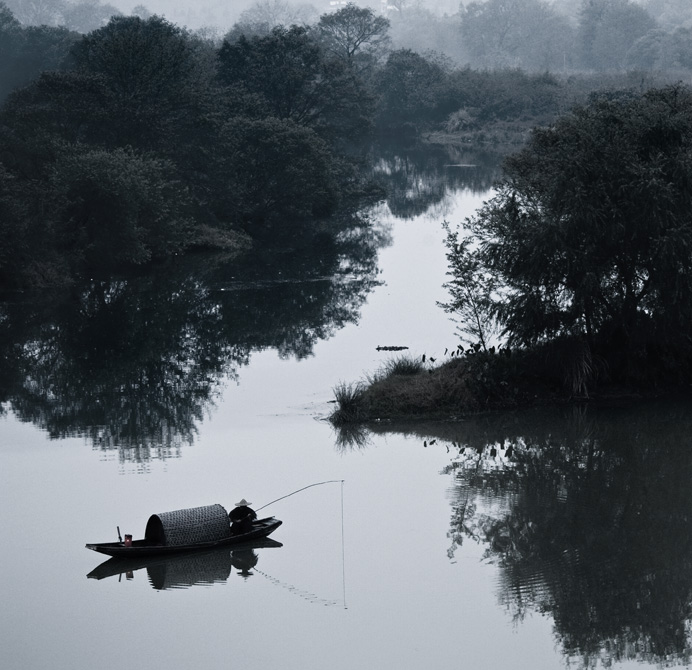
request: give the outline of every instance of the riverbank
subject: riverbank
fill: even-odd
[[[576,365],[572,357],[558,358],[543,349],[532,351],[463,351],[457,348],[443,363],[435,365],[436,361],[403,357],[389,361],[383,368],[364,381],[340,384],[334,389],[336,408],[329,418],[333,425],[340,426],[387,421],[405,422],[422,420],[453,421],[481,413],[534,407],[564,405],[587,402],[602,405],[624,404],[686,391],[678,386],[647,382],[617,383],[608,378],[605,370],[599,370],[592,364]]]
[[[517,150],[525,144],[534,128],[547,125],[551,122],[552,118],[541,117],[528,120],[497,121],[477,127],[454,131],[438,130],[422,134],[422,141],[428,144],[479,149],[503,157]]]

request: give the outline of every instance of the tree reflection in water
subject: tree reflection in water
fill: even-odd
[[[409,145],[393,144],[378,146],[374,163],[374,176],[384,187],[387,193],[386,202],[392,214],[400,219],[410,219],[425,214],[441,218],[447,215],[449,206],[454,193],[463,189],[479,194],[488,192],[499,175],[499,158],[495,155],[467,151],[460,147],[435,145]]]
[[[283,357],[309,357],[316,342],[357,319],[361,306],[377,281],[376,250],[388,241],[388,232],[362,220],[357,226],[351,221],[341,234],[318,236],[298,251],[230,261],[219,256],[180,260],[142,276],[92,281],[61,296],[18,298],[0,303],[0,402],[7,404],[19,418],[46,430],[52,439],[83,435],[99,449],[118,448],[121,460],[141,462],[180,455],[181,445],[193,443],[197,425],[210,410],[224,380],[237,379],[239,369],[248,364],[252,352],[275,347]]]
[[[522,619],[528,611],[537,611],[553,617],[555,634],[569,659],[586,667],[632,659],[665,665],[689,663],[692,609],[692,499],[689,489],[692,478],[692,407],[687,403],[661,405],[595,412],[576,409],[566,416],[556,412],[522,413],[439,426],[409,427],[400,430],[445,442],[455,457],[444,472],[453,476],[450,558],[465,540],[483,543],[486,557],[500,568],[500,600],[516,619]]]

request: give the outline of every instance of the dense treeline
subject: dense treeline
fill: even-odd
[[[535,71],[622,71],[633,68],[689,71],[692,39],[692,5],[685,0],[603,0],[489,0],[463,3],[450,14],[436,13],[434,0],[422,3],[399,0],[402,7],[390,13],[392,24],[392,39],[396,48],[409,48],[420,53],[432,48],[444,53],[458,63],[477,68],[519,67]]]
[[[689,71],[692,39],[692,5],[686,0],[514,0],[479,0],[461,3],[447,0],[389,0],[385,13],[391,24],[390,35],[393,49],[408,49],[422,54],[430,50],[440,51],[458,65],[476,68],[520,68],[532,71],[574,72],[579,71],[621,72],[633,68]],[[240,14],[237,27],[244,31],[265,31],[275,24],[309,24],[315,20],[318,12],[313,5],[283,0],[259,0]],[[360,0],[359,4],[380,11],[381,3],[376,0]]]
[[[443,15],[432,10],[448,9],[444,3],[393,1],[381,21],[389,23],[387,34],[369,54],[377,60],[371,71],[371,82],[376,101],[376,125],[380,130],[415,133],[425,130],[473,134],[493,122],[522,120],[525,126],[548,121],[577,103],[584,102],[593,89],[644,87],[689,77],[692,66],[692,10],[676,6],[678,21],[671,23],[673,0],[642,5],[626,0],[567,0],[550,4],[536,0],[487,0],[455,8],[455,13]],[[308,27],[318,14],[307,5],[292,5],[282,0],[260,0],[244,11],[226,38],[232,41],[242,35],[267,35],[275,24],[297,23]]]
[[[305,23],[298,15],[288,27],[278,12],[269,18],[248,12],[221,41],[176,26],[141,7],[131,16],[115,16],[103,26],[84,35],[59,27],[24,25],[0,2],[0,96],[6,96],[0,114],[0,285],[61,285],[78,276],[166,258],[190,248],[210,247],[240,250],[254,243],[276,249],[322,230],[326,219],[345,203],[354,203],[370,189],[362,178],[362,149],[373,132],[398,137],[436,131],[479,138],[487,126],[515,122],[523,128],[550,121],[600,87],[648,87],[654,80],[641,74],[611,73],[568,76],[510,68],[481,70],[456,66],[443,55],[393,47],[393,23],[383,15],[352,3]],[[481,8],[471,4],[463,11],[487,12],[498,2],[489,0]],[[280,0],[272,0],[274,8],[286,7]],[[411,10],[402,3],[401,18]]]
[[[371,125],[372,101],[366,85],[369,39],[363,39],[342,58],[326,41],[320,44],[304,27],[274,28],[268,35],[215,45],[154,16],[148,18],[115,16],[107,25],[73,42],[59,69],[47,71],[9,96],[0,114],[0,203],[3,244],[0,256],[0,279],[3,283],[56,284],[85,272],[105,271],[169,256],[196,245],[239,249],[255,238],[275,246],[316,229],[317,223],[362,186],[352,159],[343,157],[344,134],[352,145]]]

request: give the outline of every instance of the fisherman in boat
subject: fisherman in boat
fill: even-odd
[[[229,518],[231,525],[231,534],[234,535],[249,532],[252,528],[253,521],[257,519],[257,515],[255,511],[249,507],[251,504],[243,498],[239,502],[235,503],[234,509],[229,514]]]

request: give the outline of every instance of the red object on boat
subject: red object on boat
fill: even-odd
[[[130,535],[126,534],[125,537],[124,542],[124,546],[129,547],[133,546],[132,545],[132,535]]]

